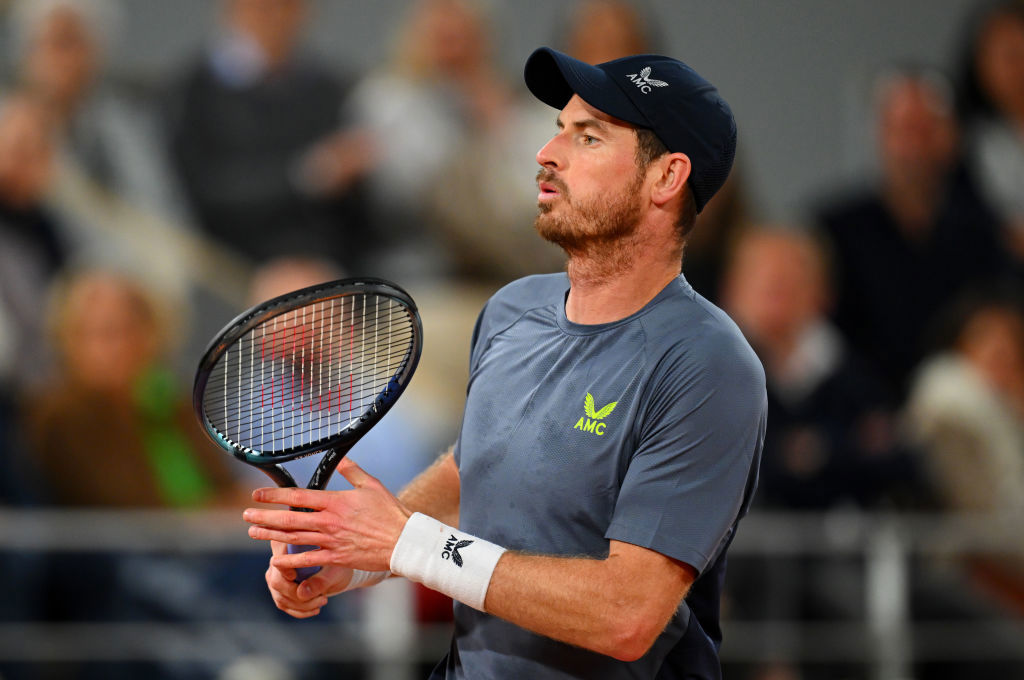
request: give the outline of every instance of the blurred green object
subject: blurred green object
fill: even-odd
[[[178,390],[173,372],[163,367],[151,367],[139,377],[135,391],[135,401],[142,419],[142,435],[144,450],[164,502],[171,507],[183,508],[201,506],[211,499],[214,492],[211,482],[204,473],[186,436],[180,431],[175,418]]]

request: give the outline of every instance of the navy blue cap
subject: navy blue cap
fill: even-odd
[[[681,61],[660,55],[634,55],[592,66],[546,46],[534,51],[526,62],[524,75],[527,86],[539,100],[561,110],[576,93],[588,104],[609,115],[635,125],[651,129],[670,151],[685,153],[691,161],[690,186],[699,212],[726,180],[735,157],[736,125],[731,111],[714,86]]]

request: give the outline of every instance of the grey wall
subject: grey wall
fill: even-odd
[[[863,175],[872,151],[863,123],[865,113],[858,88],[872,69],[892,59],[910,59],[951,66],[963,20],[972,3],[968,0],[703,0],[646,0],[665,52],[685,60],[716,84],[733,107],[740,126],[740,166],[760,214],[767,219],[798,219],[808,199],[844,180]],[[202,43],[215,19],[217,3],[212,0],[123,0],[123,29],[114,66],[120,73],[145,78],[166,75]],[[393,30],[408,2],[401,0],[316,0],[310,29],[313,46],[347,72],[355,74],[386,58]],[[502,62],[511,73],[517,74],[527,54],[539,44],[557,44],[557,28],[571,3],[567,0],[491,0]]]

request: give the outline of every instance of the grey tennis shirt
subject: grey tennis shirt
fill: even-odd
[[[523,278],[505,287],[486,304],[474,332],[465,416],[455,454],[461,477],[460,529],[510,549],[550,555],[607,557],[610,538],[645,547],[693,566],[701,574],[671,622],[643,659],[629,663],[554,641],[456,602],[456,630],[449,653],[434,672],[433,678],[512,679],[720,678],[718,605],[725,563],[724,554],[755,487],[766,418],[765,377],[760,363],[734,323],[678,276],[639,312],[611,324],[579,325],[568,321],[563,309],[570,282],[563,274]],[[471,547],[463,549],[463,559],[471,559]]]

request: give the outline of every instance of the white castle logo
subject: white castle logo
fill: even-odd
[[[664,81],[650,78],[652,68],[648,66],[643,68],[636,74],[628,74],[626,77],[632,82],[645,94],[650,93],[652,87],[666,87],[670,84]]]

